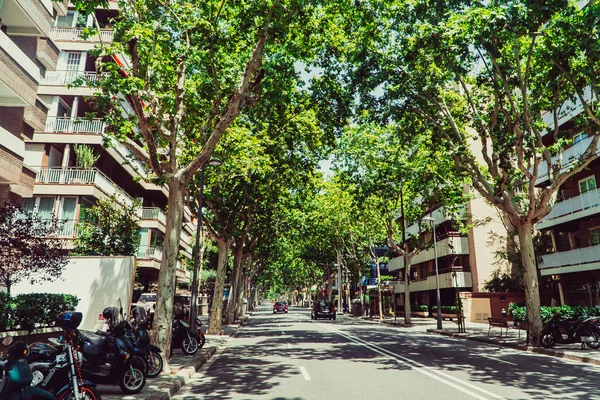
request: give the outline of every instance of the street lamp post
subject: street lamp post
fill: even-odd
[[[434,251],[435,266],[436,278],[436,283],[437,305],[437,329],[442,330],[441,300],[440,296],[439,277],[439,272],[437,254],[437,245],[435,223],[435,219],[432,217],[424,217],[423,220],[431,222],[432,227],[433,231]]]
[[[202,213],[203,203],[204,172],[205,165],[201,166],[199,179],[200,183],[198,199],[197,218],[197,226],[195,243],[194,264],[192,281],[191,296],[190,319],[190,323],[192,331],[196,330],[197,308],[198,286],[198,277],[200,245],[200,236],[203,235],[203,217]],[[222,161],[212,157],[207,164],[214,166],[218,166],[222,165]]]

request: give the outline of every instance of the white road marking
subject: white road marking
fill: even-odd
[[[495,358],[495,357],[489,355],[485,355],[481,354],[479,356],[484,358],[489,359],[494,361],[511,365],[517,366],[518,364],[511,362]]]
[[[402,364],[409,366],[414,370],[437,380],[462,392],[474,398],[482,400],[489,400],[490,398],[499,399],[503,399],[503,397],[476,386],[466,381],[454,377],[443,372],[424,365],[418,362],[399,355],[390,351],[356,337],[327,325],[316,323],[316,324],[349,340],[362,345],[377,353]],[[478,391],[485,395],[485,396],[467,389],[466,386]],[[450,381],[453,380],[460,384],[460,386]]]
[[[290,343],[287,343],[287,347],[289,348],[293,348],[292,347]]]
[[[282,336],[284,333],[285,335],[284,331],[281,331]]]
[[[311,381],[311,378],[306,369],[304,366],[299,366],[299,368],[303,376],[306,381]]]

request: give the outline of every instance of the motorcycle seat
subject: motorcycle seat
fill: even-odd
[[[97,334],[92,332],[86,331],[80,331],[85,340],[90,344],[97,347],[102,348],[103,348],[106,343],[106,337]]]

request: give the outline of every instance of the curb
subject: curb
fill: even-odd
[[[478,337],[469,337],[466,333],[450,332],[441,332],[436,329],[427,329],[426,333],[457,338],[460,339],[473,341],[481,343],[490,344],[519,350],[534,353],[541,354],[558,358],[566,359],[594,365],[600,365],[600,359],[591,358],[587,356],[583,356],[568,354],[562,351],[534,347],[526,345],[506,343],[497,342],[489,339]]]
[[[158,382],[158,387],[153,391],[145,395],[142,399],[145,400],[170,400],[190,379],[200,368],[210,360],[218,350],[218,346],[211,346],[206,349],[207,351],[193,357],[191,363],[177,371],[175,374],[170,375],[159,378],[162,382]],[[241,328],[248,323],[249,317],[244,317],[229,336],[233,338],[237,337]]]
[[[190,364],[176,372],[175,374],[169,375],[159,378],[162,381],[158,383],[158,387],[152,392],[145,395],[144,400],[168,400],[187,383],[191,376],[197,372],[217,351],[217,346],[211,346],[206,349],[207,351],[202,353],[198,356],[194,356]]]

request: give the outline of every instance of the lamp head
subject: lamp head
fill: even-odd
[[[220,159],[216,158],[211,158],[208,162],[207,164],[217,167],[222,165],[223,163]]]

